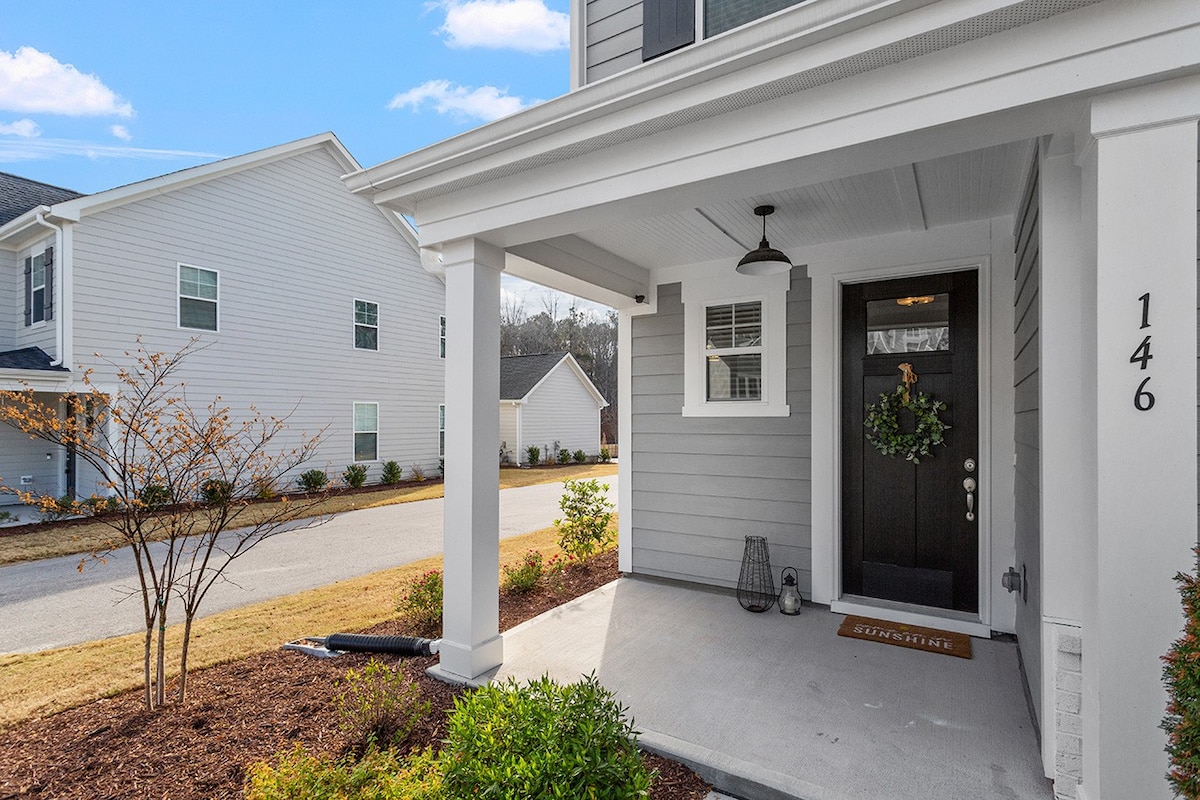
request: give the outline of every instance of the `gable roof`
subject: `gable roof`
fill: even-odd
[[[565,361],[602,408],[609,405],[572,356],[565,352],[528,355],[506,356],[500,358],[500,401],[522,401],[561,364]]]
[[[15,350],[0,352],[0,369],[58,371],[68,371],[64,366],[53,366],[51,357],[38,347],[28,347]]]
[[[32,180],[0,171],[0,226],[35,208],[81,197],[82,193]]]
[[[346,174],[361,171],[360,166],[332,131],[320,134],[186,169],[87,195],[58,189],[66,194],[54,198],[47,196],[40,202],[27,204],[10,217],[0,216],[0,238],[12,237],[15,245],[21,243],[20,237],[27,237],[30,227],[37,228],[32,210],[51,205],[48,216],[54,221],[79,222],[85,215],[133,202],[148,197],[163,194],[294,156],[311,150],[326,149]],[[416,251],[417,247],[416,233],[410,222],[397,212],[377,205],[379,211]],[[9,177],[26,184],[37,184],[15,176]],[[5,190],[0,183],[0,197]]]

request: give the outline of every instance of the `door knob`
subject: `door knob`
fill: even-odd
[[[966,519],[974,522],[975,516],[973,509],[974,505],[974,494],[977,488],[977,484],[974,478],[968,477],[963,480],[963,487],[966,492],[966,504],[967,508]]]

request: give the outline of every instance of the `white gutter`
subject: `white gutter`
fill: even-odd
[[[35,222],[40,225],[49,228],[55,232],[55,252],[57,267],[54,271],[55,284],[52,288],[58,309],[55,318],[56,344],[55,357],[49,366],[62,366],[65,354],[65,321],[67,305],[65,288],[67,284],[64,276],[67,271],[68,255],[63,245],[64,241],[64,231],[62,227],[49,222],[45,218],[46,210],[39,210],[35,217]]]

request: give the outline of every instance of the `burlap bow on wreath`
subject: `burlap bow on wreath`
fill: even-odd
[[[918,379],[910,363],[899,364],[903,380],[892,393],[880,393],[879,401],[866,407],[866,440],[883,454],[889,456],[903,455],[907,460],[919,465],[921,457],[933,457],[932,447],[945,444],[945,433],[950,427],[940,419],[939,412],[946,410],[948,405],[922,392],[913,393],[910,388]],[[899,415],[902,408],[913,414],[915,425],[912,433],[901,433]]]

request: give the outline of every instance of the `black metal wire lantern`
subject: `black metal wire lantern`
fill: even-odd
[[[738,601],[744,609],[757,613],[770,609],[776,601],[776,592],[770,563],[768,545],[764,536],[745,536],[745,546],[737,590]]]

